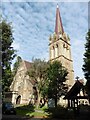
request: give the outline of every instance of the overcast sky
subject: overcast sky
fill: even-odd
[[[3,18],[7,20],[8,22],[12,22],[13,30],[13,34],[14,38],[13,47],[17,50],[17,54],[22,57],[22,59],[29,61],[31,61],[33,57],[35,58],[39,58],[47,60],[49,60],[49,46],[48,48],[49,40],[49,35],[52,34],[53,34],[55,27],[56,9],[57,3],[55,2],[10,2],[3,2],[2,4]],[[58,2],[59,7],[63,25],[64,29],[64,30],[69,36],[71,40],[71,46],[73,62],[74,71],[75,73],[75,77],[78,76],[81,78],[85,77],[83,75],[82,69],[83,61],[84,45],[86,41],[85,42],[85,37],[88,30],[88,3],[86,2]],[[11,1],[9,0],[3,0],[6,1]],[[24,1],[26,0],[21,0]],[[83,0],[86,1],[88,0]],[[13,0],[15,1],[17,0]]]

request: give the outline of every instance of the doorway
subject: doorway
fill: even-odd
[[[21,98],[21,96],[19,95],[16,100],[16,104],[20,104]]]

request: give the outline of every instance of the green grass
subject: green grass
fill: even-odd
[[[17,114],[19,115],[26,116],[29,111],[27,110],[22,110],[16,109]]]
[[[30,113],[25,114],[31,117],[47,117],[49,115],[46,113],[42,113],[38,112],[34,111],[36,112]]]
[[[49,109],[45,106],[41,108],[39,108],[41,107],[37,108],[34,106],[30,106],[29,105],[25,106],[17,107],[16,110],[18,115],[27,116],[40,118],[39,117],[41,118],[42,117],[55,118],[67,120],[75,120],[75,116],[76,117],[73,111],[72,110],[68,110],[68,109],[61,107],[63,106],[58,106],[57,108],[53,108]]]
[[[20,106],[16,108],[16,111],[18,115],[26,116],[35,117],[46,117],[48,114],[45,112],[43,111],[48,108],[45,106],[41,108],[36,108],[33,106],[21,106],[20,108]]]
[[[49,114],[37,112],[36,111],[31,113],[32,112],[30,112],[27,110],[17,110],[17,114],[19,115],[28,116],[33,117],[31,116],[36,117],[43,117],[43,116],[45,117]]]
[[[18,115],[20,115],[24,116],[28,113],[30,113],[34,112],[34,108],[36,108],[34,106],[24,105],[25,106],[20,106],[15,108]]]

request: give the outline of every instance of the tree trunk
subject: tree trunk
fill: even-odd
[[[38,97],[37,96],[36,108],[38,108],[40,103],[41,95],[39,92],[40,91],[37,91]]]

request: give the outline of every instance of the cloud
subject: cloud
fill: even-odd
[[[18,50],[17,54],[21,56],[24,59],[31,61],[33,57],[38,58],[49,60],[49,46],[48,48],[49,41],[49,35],[54,33],[55,26],[56,12],[56,8],[57,2],[18,2],[10,2],[5,3],[2,3],[3,17],[5,19],[7,19],[7,21],[12,22],[13,30],[14,41],[13,46]],[[71,40],[72,58],[73,56],[74,66],[75,76],[77,75],[82,77],[83,75],[82,68],[83,62],[83,58],[85,39],[86,33],[88,29],[88,3],[84,3],[82,2],[78,3],[66,2],[68,3],[63,2],[62,3],[58,3],[60,8],[60,12],[63,24],[64,30],[67,34],[69,34]]]
[[[12,44],[12,47],[17,51],[21,50],[20,49],[20,44],[14,41]]]
[[[14,1],[10,0],[3,0],[3,2],[88,2],[90,0],[82,0],[84,1],[80,0],[12,0]]]

